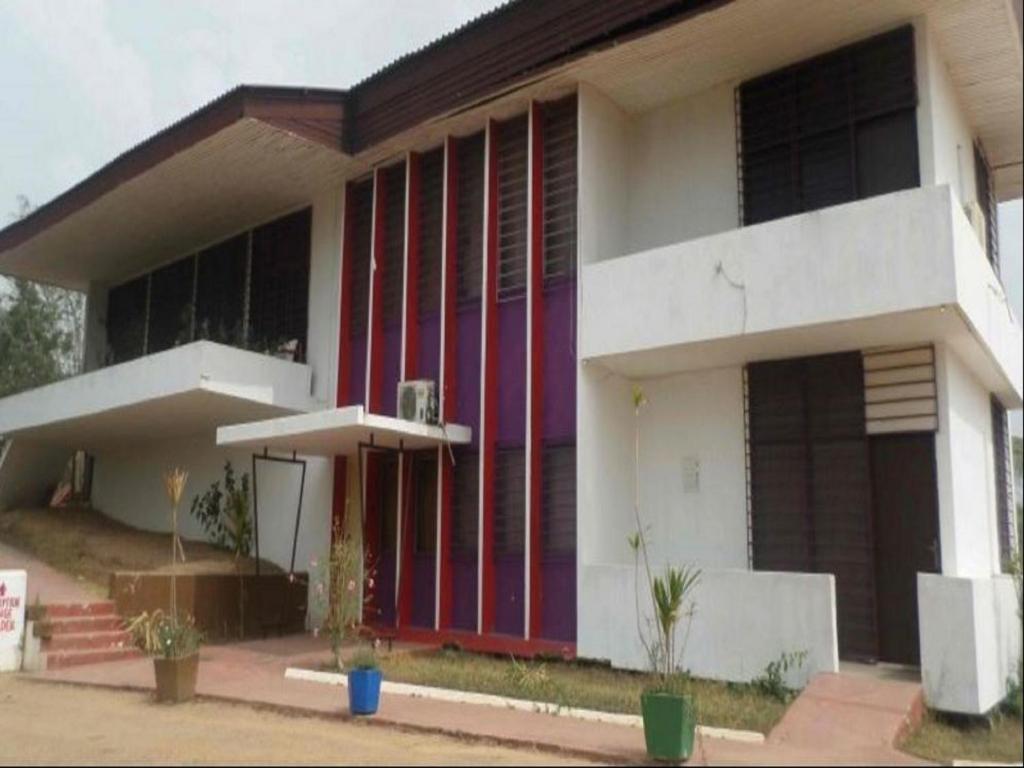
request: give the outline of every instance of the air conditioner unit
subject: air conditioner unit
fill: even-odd
[[[411,380],[399,382],[397,392],[398,414],[400,419],[426,424],[436,424],[438,420],[438,411],[435,381],[430,380]]]
[[[964,206],[964,212],[976,234],[983,250],[987,252],[987,221],[985,213],[980,204],[976,201],[972,201]]]

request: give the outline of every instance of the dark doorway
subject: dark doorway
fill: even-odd
[[[938,572],[940,563],[937,489],[934,438],[931,433],[876,436],[870,438],[876,558],[875,562],[877,594],[879,656],[881,661],[917,665],[920,660],[917,595],[917,572]]]

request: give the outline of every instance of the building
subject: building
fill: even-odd
[[[840,658],[920,665],[929,703],[940,709],[980,714],[999,702],[1021,651],[1015,595],[1003,568],[1016,542],[1005,411],[1021,407],[1021,333],[1000,285],[995,205],[1022,192],[1021,2],[1015,0],[818,3],[807,0],[665,0],[547,3],[522,0],[505,5],[344,91],[240,87],[142,143],[0,235],[0,271],[88,292],[86,374],[0,401],[0,431],[11,438],[0,469],[2,503],[25,503],[76,447],[94,455],[93,501],[109,514],[143,527],[159,527],[160,470],[178,463],[191,469],[194,493],[219,476],[225,458],[256,473],[262,554],[297,570],[326,550],[334,525],[361,531],[378,575],[368,619],[412,639],[523,653],[566,652],[634,668],[645,663],[634,629],[632,387],[641,384],[650,402],[639,418],[643,514],[658,563],[694,563],[704,571],[684,664],[696,675],[748,681],[783,653],[807,651],[801,675],[836,669]],[[397,420],[397,384],[415,378],[437,382],[442,429]],[[306,457],[306,467],[257,457]]]

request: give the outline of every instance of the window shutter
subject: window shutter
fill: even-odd
[[[481,132],[457,141],[457,262],[457,298],[459,303],[479,302],[482,292],[484,188],[484,165],[485,135]]]
[[[521,447],[509,448],[505,447],[497,449],[495,457],[494,530],[495,553],[499,555],[517,555],[524,553],[525,541],[525,449]]]
[[[574,275],[576,266],[577,215],[577,99],[574,95],[560,101],[544,105],[542,114],[543,134],[543,146],[544,274],[545,281]]]
[[[545,555],[573,555],[576,549],[576,444],[564,445],[547,445],[543,446],[542,465],[542,544]]]
[[[404,162],[393,166],[384,171],[385,183],[384,239],[383,254],[378,255],[383,271],[383,278],[381,294],[381,310],[384,327],[393,327],[401,323],[402,313],[405,228],[405,193],[406,167]]]
[[[418,289],[418,315],[422,317],[440,312],[441,298],[441,270],[443,229],[444,151],[442,147],[422,156],[420,168],[421,175],[419,205],[419,239],[420,247],[417,285]]]
[[[1013,477],[1007,414],[1005,407],[993,396],[991,400],[991,409],[997,513],[999,548],[1004,572],[1009,572],[1011,562],[1017,546],[1017,533],[1012,505],[1013,493]]]
[[[475,554],[478,546],[479,508],[479,453],[464,447],[454,448],[455,460],[452,475],[452,528],[451,537],[453,553]]]
[[[525,296],[527,271],[527,224],[528,202],[527,176],[528,170],[528,115],[522,115],[497,125],[497,155],[498,267],[497,293],[499,302]]]
[[[353,240],[351,276],[352,284],[350,324],[350,335],[354,337],[365,336],[367,329],[368,316],[370,265],[372,237],[373,191],[373,180],[369,178],[353,186],[351,191],[354,196],[352,211],[355,220],[352,229]]]

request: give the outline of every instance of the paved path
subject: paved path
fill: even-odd
[[[876,689],[872,680],[847,686],[847,676],[825,676],[836,680],[816,681],[792,707],[763,746],[704,738],[702,749],[691,762],[698,764],[800,765],[831,764],[921,764],[884,743],[902,717],[892,691]],[[514,711],[485,706],[421,700],[397,695],[383,695],[379,715],[364,722],[371,725],[489,740],[504,745],[536,748],[565,755],[619,763],[645,763],[642,731],[635,728],[582,721],[546,714]],[[316,665],[327,657],[325,642],[307,637],[294,637],[224,646],[208,646],[202,650],[198,688],[199,695],[335,719],[348,719],[345,690],[319,683],[284,679],[284,669],[289,666]],[[144,659],[45,672],[35,675],[38,679],[147,690],[153,687],[152,663]]]
[[[37,596],[43,604],[64,603],[84,603],[93,602],[102,597],[88,586],[63,573],[56,571],[48,565],[17,549],[0,541],[0,569],[26,570],[28,574],[28,605],[35,603]]]

